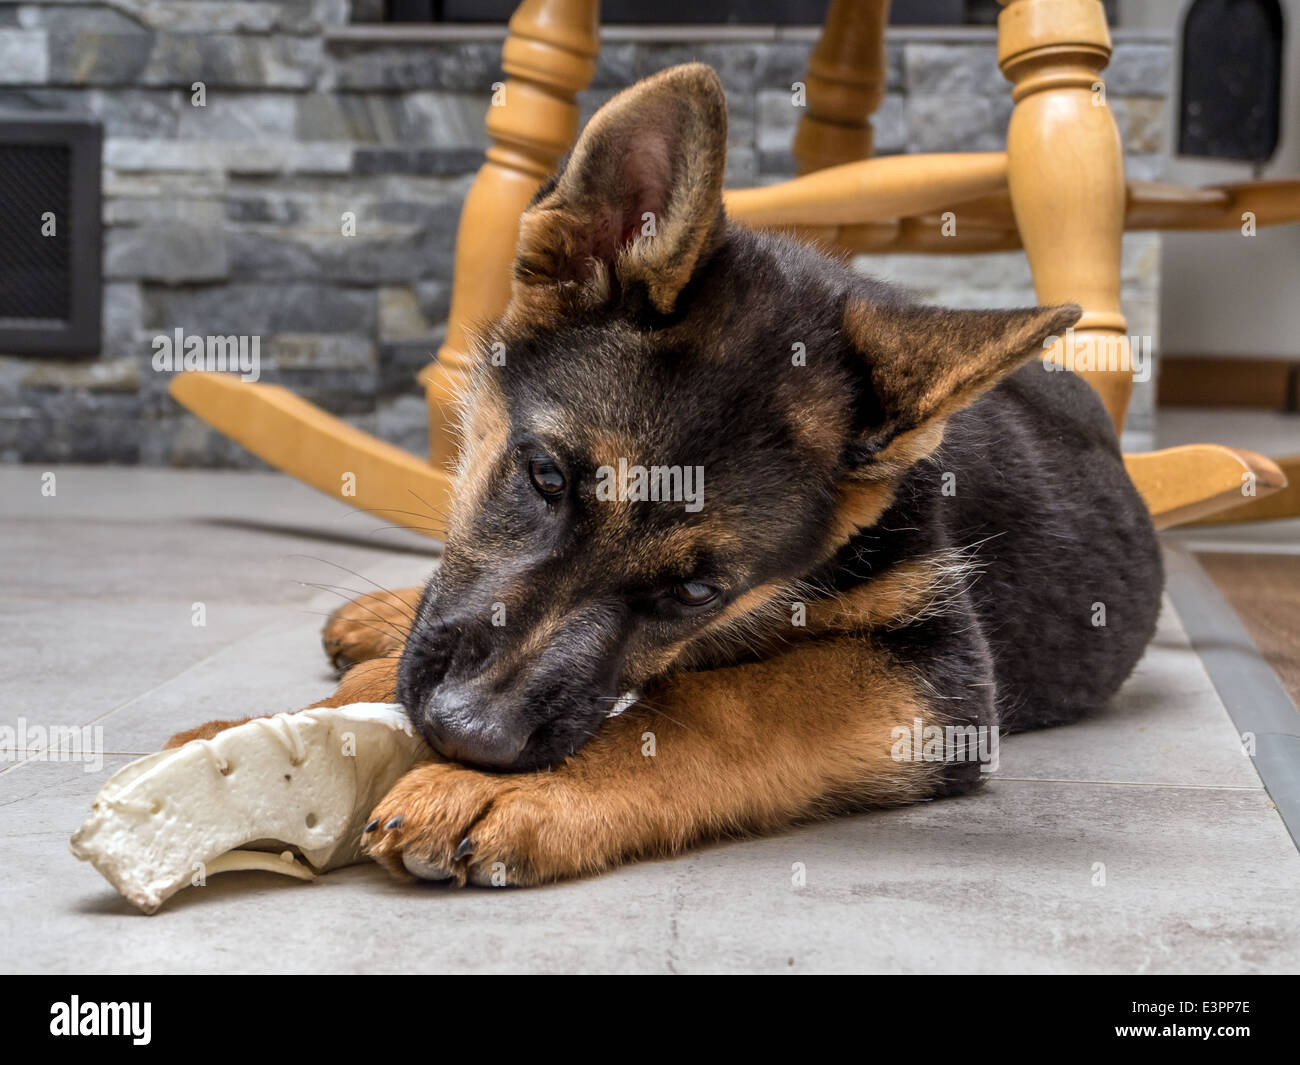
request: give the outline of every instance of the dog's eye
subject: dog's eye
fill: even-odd
[[[719,595],[719,590],[711,585],[697,582],[684,582],[673,586],[672,593],[674,598],[683,605],[694,607],[702,606],[714,600]]]
[[[543,497],[553,501],[563,493],[566,483],[563,473],[552,459],[538,456],[531,459],[528,467],[530,476],[534,486]]]

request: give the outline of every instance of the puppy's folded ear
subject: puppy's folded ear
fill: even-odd
[[[877,303],[851,297],[844,310],[844,329],[865,363],[871,388],[860,404],[860,432],[850,449],[850,463],[867,476],[890,476],[930,453],[940,443],[946,418],[979,397],[1034,355],[1042,355],[1044,342],[1078,321],[1081,311],[1077,305],[1010,310],[966,311],[914,305]]]
[[[565,286],[591,302],[609,295],[611,278],[626,288],[642,282],[655,309],[667,315],[697,266],[721,236],[723,226],[722,189],[727,135],[725,94],[715,73],[703,64],[687,64],[667,69],[626,89],[603,106],[588,123],[560,175],[549,190],[544,189],[522,217],[515,267],[516,297],[529,298],[528,287]]]

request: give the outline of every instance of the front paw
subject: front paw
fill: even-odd
[[[330,616],[322,630],[322,646],[335,671],[340,675],[356,664],[400,652],[406,641],[418,609],[422,593],[421,588],[396,591],[383,590],[362,595],[336,609]]]
[[[488,886],[524,886],[590,873],[610,863],[601,858],[602,848],[583,827],[582,802],[551,775],[506,775],[483,773],[452,763],[426,763],[412,769],[394,786],[374,810],[363,841],[367,853],[400,879],[446,880]]]

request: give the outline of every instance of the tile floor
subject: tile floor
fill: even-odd
[[[224,874],[176,896],[154,917],[141,916],[68,851],[67,842],[107,775],[179,729],[217,716],[300,707],[333,687],[316,639],[321,618],[338,598],[315,584],[357,589],[418,583],[434,559],[430,541],[380,524],[277,474],[57,468],[57,495],[42,497],[40,468],[0,467],[0,629],[8,651],[0,660],[5,695],[0,722],[102,726],[103,767],[22,758],[0,763],[0,971],[252,972],[593,971],[1189,972],[1294,971],[1300,967],[1300,856],[1237,739],[1233,725],[1171,608],[1138,672],[1110,709],[1084,724],[1007,740],[999,775],[981,794],[794,829],[769,839],[713,845],[676,860],[636,865],[595,880],[524,891],[400,886],[365,864],[305,884],[258,873]],[[205,604],[206,626],[191,625],[195,603]],[[803,887],[791,882],[794,862],[807,869]]]

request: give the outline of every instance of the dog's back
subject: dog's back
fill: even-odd
[[[1160,603],[1162,570],[1158,544],[1147,510],[1126,474],[1113,428],[1094,390],[1073,373],[1052,372],[1035,360],[950,420],[941,449],[909,472],[892,507],[863,541],[871,550],[912,556],[950,548],[969,569],[967,596],[957,607],[971,609],[992,660],[999,725],[1010,731],[1064,723],[1104,704],[1130,673],[1154,631]]]

